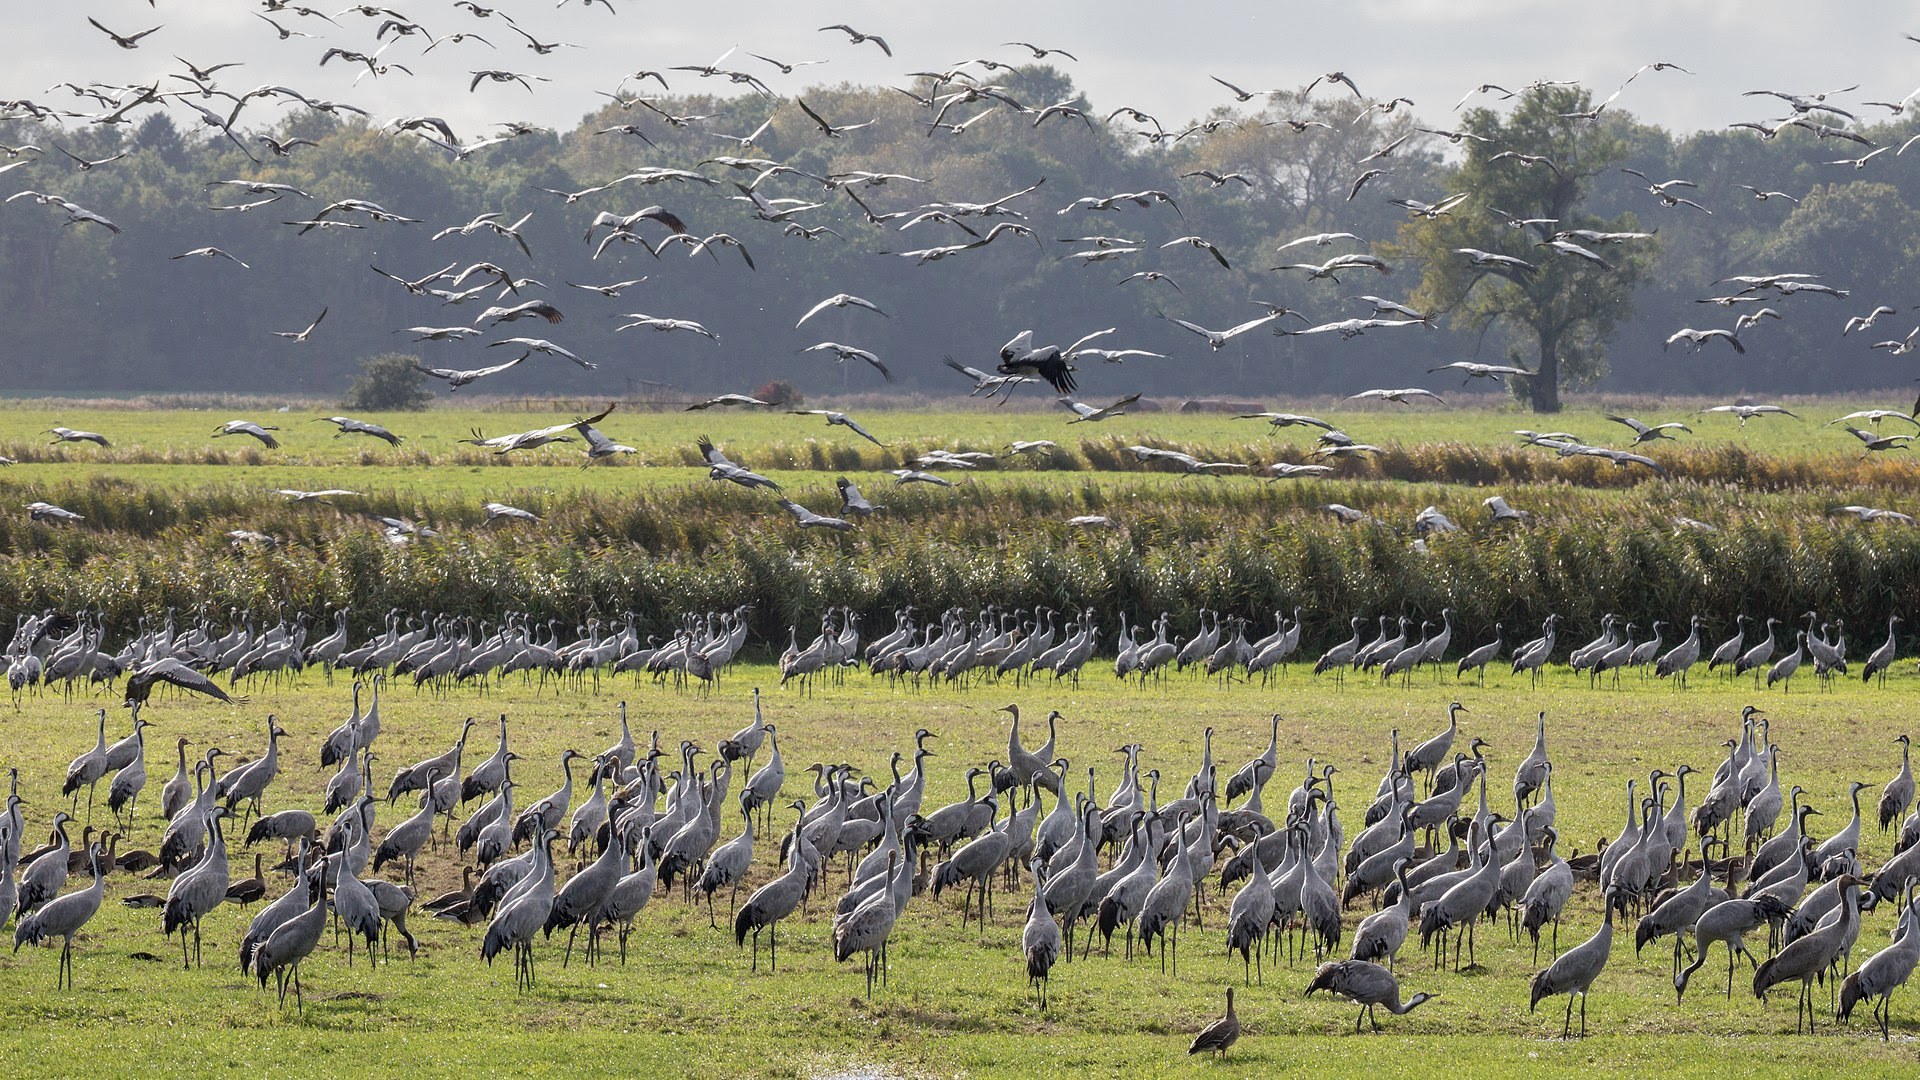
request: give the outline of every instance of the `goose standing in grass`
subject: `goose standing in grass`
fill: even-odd
[[[1242,1027],[1235,1011],[1233,987],[1228,986],[1226,990],[1226,1012],[1222,1017],[1211,1023],[1195,1036],[1188,1050],[1190,1056],[1204,1052],[1211,1052],[1224,1059],[1227,1050],[1240,1038]]]

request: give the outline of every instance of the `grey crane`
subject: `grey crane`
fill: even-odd
[[[24,944],[38,945],[44,939],[57,936],[63,939],[56,987],[72,988],[72,947],[74,937],[98,911],[102,900],[106,857],[102,848],[96,843],[89,850],[93,877],[91,884],[83,889],[56,897],[17,923],[14,938],[14,953]]]
[[[1082,806],[1076,830],[1076,841],[1071,852],[1065,844],[1053,860],[1056,866],[1063,857],[1069,860],[1060,869],[1051,870],[1046,889],[1046,900],[1049,912],[1062,919],[1067,945],[1066,957],[1071,961],[1073,937],[1077,924],[1087,916],[1089,902],[1096,902],[1094,896],[1099,874],[1098,843],[1101,833],[1101,808],[1090,799]]]
[[[144,760],[144,729],[149,726],[144,720],[135,719],[134,734],[128,738],[135,743],[133,753],[126,762],[113,776],[109,785],[108,809],[117,817],[124,808],[129,828],[134,816],[138,796],[146,784],[147,776]]]
[[[1189,855],[1186,827],[1188,818],[1184,813],[1178,816],[1177,842],[1167,870],[1154,884],[1142,901],[1136,920],[1138,940],[1151,954],[1153,937],[1158,936],[1162,944],[1161,963],[1164,972],[1170,951],[1172,955],[1173,973],[1177,977],[1177,950],[1180,921],[1193,896],[1195,880]],[[1172,930],[1170,947],[1168,943],[1168,928]]]
[[[174,879],[169,889],[163,914],[163,933],[169,936],[177,930],[181,938],[184,969],[189,969],[200,960],[201,922],[205,916],[225,901],[229,882],[227,850],[220,819],[229,815],[224,807],[215,806],[205,811],[205,825],[210,837],[205,855]],[[190,926],[193,933],[193,955],[190,963],[187,950],[187,931]]]
[[[242,801],[250,802],[253,815],[259,815],[261,797],[265,789],[278,774],[279,762],[278,739],[288,733],[278,725],[276,716],[271,714],[267,717],[268,733],[268,747],[262,757],[232,770],[215,788],[215,798],[224,798],[227,809],[231,810]]]
[[[241,971],[245,974],[255,974],[256,948],[263,944],[276,929],[308,909],[312,902],[310,884],[306,871],[311,842],[303,835],[294,863],[296,871],[292,884],[288,890],[253,916],[240,942],[238,951]]]
[[[770,747],[770,760],[753,773],[741,790],[740,796],[744,810],[751,813],[754,809],[764,807],[769,818],[773,802],[778,796],[785,779],[784,761],[779,748],[776,725],[767,722],[759,730],[768,738]]]
[[[1848,825],[1815,847],[1811,855],[1812,864],[1816,867],[1824,867],[1829,860],[1851,851],[1859,851],[1862,820],[1859,793],[1869,785],[1856,781],[1850,784],[1850,797],[1853,808],[1853,815]]]
[[[1043,1014],[1047,1007],[1047,993],[1051,970],[1061,955],[1062,937],[1060,928],[1049,908],[1042,863],[1036,859],[1031,866],[1034,880],[1034,890],[1022,936],[1022,947],[1029,979],[1035,989],[1040,1009]]]
[[[98,782],[108,771],[108,756],[105,735],[105,709],[100,709],[98,717],[98,733],[95,747],[78,756],[69,764],[60,794],[72,797],[74,810],[77,814],[77,793],[82,786],[89,790],[88,818],[89,822],[95,789]]]
[[[1539,1001],[1545,998],[1562,994],[1568,995],[1566,1022],[1563,1027],[1563,1038],[1570,1038],[1573,1000],[1576,995],[1581,1001],[1582,1038],[1586,1033],[1585,1004],[1589,989],[1605,966],[1612,947],[1614,909],[1618,906],[1615,894],[1610,893],[1605,901],[1603,925],[1594,936],[1557,957],[1548,967],[1533,977],[1530,988],[1530,1012],[1535,1010]]]
[[[1731,674],[1738,670],[1735,666],[1744,654],[1745,626],[1749,618],[1743,613],[1736,616],[1736,632],[1734,636],[1721,643],[1714,651],[1709,661],[1709,672],[1726,665],[1729,669]]]
[[[755,944],[751,971],[756,971],[760,931],[767,930],[769,937],[770,970],[777,970],[777,923],[798,908],[818,860],[810,845],[802,841],[800,826],[797,821],[789,848],[789,864],[787,870],[755,891],[734,917],[734,929],[737,947],[743,945],[749,932],[753,934]],[[797,801],[792,806],[797,810],[804,810],[804,804]]]
[[[1769,617],[1766,621],[1766,638],[1740,655],[1734,663],[1733,672],[1736,676],[1751,670],[1756,671],[1756,688],[1759,680],[1759,669],[1767,667],[1772,660],[1777,647],[1775,630],[1781,624],[1779,618]]]
[[[1812,983],[1817,976],[1823,978],[1855,934],[1858,915],[1856,887],[1862,880],[1850,873],[1839,877],[1837,886],[1841,894],[1840,916],[1837,920],[1827,923],[1789,943],[1756,970],[1753,985],[1755,997],[1764,1000],[1770,987],[1796,979],[1801,983],[1796,1018],[1796,1034],[1800,1019],[1804,1013],[1808,1033],[1812,1032],[1815,1014],[1812,999]]]
[[[933,895],[937,898],[942,890],[965,881],[968,889],[963,897],[963,930],[976,893],[979,898],[978,914],[983,934],[985,921],[991,916],[991,895],[994,874],[1012,853],[1014,838],[1010,828],[991,827],[962,847],[944,862],[935,865],[929,874]],[[989,813],[997,813],[988,801]]]
[[[1749,880],[1755,883],[1756,890],[1764,882],[1768,882],[1774,871],[1797,862],[1804,881],[1805,857],[1808,838],[1805,833],[1805,817],[1822,813],[1812,805],[1800,805],[1797,799],[1803,790],[1796,784],[1793,790],[1794,806],[1788,827],[1763,844],[1754,856],[1749,871]]]
[[[268,449],[277,449],[280,445],[276,437],[270,433],[279,429],[273,425],[263,426],[251,421],[243,420],[231,420],[224,423],[211,434],[214,438],[235,435],[246,435],[254,438]]]
[[[1326,963],[1318,968],[1306,991],[1308,997],[1317,991],[1326,990],[1361,1006],[1356,1018],[1355,1031],[1359,1033],[1361,1018],[1369,1019],[1375,1032],[1381,1030],[1374,1013],[1376,1006],[1385,1006],[1394,1015],[1404,1015],[1436,996],[1430,993],[1417,993],[1403,1003],[1397,977],[1386,968],[1368,961],[1350,959]]]
[[[1754,897],[1729,899],[1711,907],[1697,919],[1694,927],[1695,957],[1693,962],[1673,977],[1677,1001],[1682,998],[1692,975],[1705,964],[1710,945],[1718,941],[1728,947],[1728,971],[1727,994],[1730,1001],[1736,955],[1746,957],[1757,972],[1759,964],[1746,947],[1743,936],[1771,923],[1783,920],[1792,915],[1791,907],[1772,894],[1762,894]]]
[[[499,720],[499,739],[495,753],[473,769],[462,782],[460,796],[462,804],[485,793],[498,791],[507,777],[510,754],[507,743],[506,716],[502,714]]]
[[[1897,641],[1895,627],[1904,620],[1897,614],[1889,616],[1887,640],[1870,654],[1863,667],[1863,683],[1872,682],[1877,674],[1880,684],[1884,687],[1886,673],[1897,657]]]
[[[743,817],[743,830],[741,834],[721,845],[708,855],[696,887],[707,896],[711,926],[717,926],[713,908],[713,895],[721,886],[730,888],[730,919],[737,911],[737,895],[739,887],[751,868],[754,836],[752,808],[748,804],[746,791],[741,791],[740,804]],[[884,805],[882,811],[883,817],[890,812]]]
[[[1848,1020],[1855,1005],[1863,999],[1874,999],[1873,1014],[1881,1029],[1884,1042],[1889,1038],[1890,1000],[1894,990],[1905,984],[1920,961],[1920,911],[1909,898],[1902,915],[1898,935],[1892,944],[1866,960],[1858,969],[1846,976],[1839,991],[1838,1017],[1844,1022]]]
[[[542,827],[533,851],[535,862],[534,870],[499,903],[484,935],[481,954],[490,965],[493,958],[510,945],[515,951],[516,987],[523,992],[530,991],[534,983],[533,936],[544,927],[554,904],[554,868],[551,848],[559,834],[556,828]]]
[[[159,792],[159,816],[172,822],[194,797],[194,774],[186,772],[186,749],[189,745],[185,735],[180,737],[175,744],[175,750],[180,760],[179,767]]]
[[[620,880],[625,876],[626,850],[621,829],[610,829],[605,849],[595,861],[571,877],[555,896],[543,927],[543,933],[550,937],[555,928],[569,929],[568,943],[563,956],[563,968],[568,963],[575,936],[581,924],[588,928],[588,939],[584,955],[590,966],[598,961],[599,949],[598,942],[603,910]]]
[[[1277,767],[1277,735],[1281,717],[1279,713],[1271,715],[1271,730],[1269,746],[1263,753],[1257,756],[1230,777],[1226,785],[1225,796],[1228,801],[1261,788]]]
[[[1257,842],[1252,848],[1253,858],[1247,882],[1235,895],[1229,908],[1227,946],[1228,954],[1238,951],[1242,954],[1246,985],[1251,985],[1253,961],[1257,961],[1262,954],[1265,935],[1274,918],[1276,903],[1272,882],[1261,861]]]
[[[389,830],[373,855],[372,870],[377,873],[386,862],[399,861],[404,864],[404,879],[411,885],[415,880],[415,864],[420,851],[431,838],[436,807],[430,793],[422,797],[419,810]]]
[[[1407,858],[1397,857],[1393,861],[1392,872],[1400,887],[1396,901],[1364,917],[1354,932],[1350,959],[1379,963],[1383,959],[1390,971],[1394,966],[1399,948],[1403,945],[1410,929],[1411,897],[1406,878]]]
[[[719,746],[719,755],[724,760],[744,760],[750,769],[769,728],[762,718],[760,703],[760,691],[757,686],[753,692],[755,715],[753,722],[737,731]]]
[[[640,857],[639,867],[619,880],[602,907],[601,918],[617,928],[621,962],[625,965],[627,944],[635,918],[646,907],[654,892],[657,881],[657,867],[652,857],[651,840],[651,825],[642,829],[636,848]]]
[[[65,828],[73,817],[62,810],[56,813],[52,825],[55,840],[51,847],[37,857],[30,857],[22,869],[12,913],[17,918],[26,916],[52,901],[64,885],[69,874],[71,848]],[[14,806],[19,805],[17,798],[10,800]]]
[[[1513,793],[1517,803],[1524,803],[1527,798],[1540,790],[1545,782],[1551,765],[1547,750],[1545,726],[1545,710],[1538,713],[1535,745],[1530,752],[1517,768],[1513,785]]]
[[[360,434],[383,440],[396,447],[404,439],[381,425],[344,416],[315,418],[314,422],[326,422],[334,424],[338,429],[334,437],[338,438],[350,434]]]
[[[1456,670],[1456,678],[1462,678],[1467,671],[1472,670],[1476,672],[1479,685],[1484,686],[1487,666],[1498,658],[1504,647],[1504,623],[1496,622],[1494,640],[1471,651],[1458,662]]]
[[[1635,952],[1637,956],[1646,944],[1666,935],[1674,936],[1672,974],[1678,976],[1681,964],[1681,953],[1685,934],[1709,908],[1729,898],[1728,892],[1712,885],[1712,873],[1708,865],[1708,853],[1714,843],[1725,843],[1717,837],[1701,837],[1701,875],[1691,886],[1673,892],[1638,921],[1635,928]]]
[[[1435,772],[1441,763],[1446,760],[1451,750],[1458,728],[1458,714],[1469,711],[1464,705],[1456,701],[1448,705],[1449,724],[1445,731],[1419,744],[1405,755],[1403,769],[1408,776],[1420,771],[1427,774],[1428,789],[1431,790]]]
[[[1895,739],[1902,747],[1902,761],[1900,769],[1896,776],[1885,785],[1877,809],[1877,815],[1881,832],[1887,831],[1892,824],[1903,816],[1913,801],[1915,790],[1915,783],[1910,764],[1910,737],[1903,732]]]
[[[1689,670],[1699,659],[1702,647],[1700,632],[1705,619],[1695,614],[1691,619],[1689,636],[1671,650],[1658,657],[1655,666],[1657,677],[1664,678],[1677,675],[1677,686],[1684,688]]]
[[[1806,630],[1796,630],[1796,649],[1769,667],[1766,676],[1766,685],[1769,690],[1777,681],[1782,684],[1783,693],[1790,689],[1790,680],[1802,664],[1807,646],[1808,636]]]
[[[1459,937],[1466,936],[1468,945],[1470,971],[1478,967],[1474,957],[1473,944],[1478,920],[1489,907],[1499,886],[1503,866],[1490,848],[1485,860],[1471,873],[1454,884],[1423,910],[1420,927],[1421,943],[1424,949],[1436,936],[1439,940],[1434,966],[1438,968],[1444,961],[1446,931],[1453,928],[1456,933],[1454,968],[1459,972]],[[1481,772],[1482,807],[1485,807],[1485,772]]]
[[[70,442],[85,441],[94,443],[104,448],[111,445],[105,436],[100,433],[74,429],[62,426],[56,426],[43,433],[55,434],[56,438],[48,445]]]
[[[835,916],[832,928],[833,951],[836,962],[845,962],[855,952],[866,952],[865,970],[867,993],[870,1000],[875,979],[883,972],[882,958],[900,909],[895,900],[894,887],[902,872],[897,853],[889,855],[884,887],[870,896],[848,913]],[[1042,893],[1036,888],[1033,905],[1043,907]],[[1055,952],[1059,948],[1056,935]]]
[[[369,886],[359,879],[351,862],[341,858],[336,867],[332,907],[335,916],[347,929],[349,967],[352,966],[355,936],[365,937],[368,965],[374,964],[374,946],[382,934],[382,921],[378,902]],[[371,800],[363,797],[361,806],[371,806]]]
[[[300,909],[271,930],[254,948],[251,958],[254,973],[263,989],[270,976],[277,979],[279,1003],[283,1008],[288,984],[293,987],[298,1012],[304,1012],[303,995],[298,973],[301,964],[317,947],[326,926],[328,908],[324,886],[302,874],[287,895],[296,897],[302,902]]]
[[[353,804],[361,793],[364,783],[361,764],[362,754],[350,751],[340,759],[340,767],[326,784],[323,812],[329,814],[336,813]],[[364,752],[369,772],[371,766],[372,750],[369,746]]]

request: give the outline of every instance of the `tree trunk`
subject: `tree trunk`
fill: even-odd
[[[1557,334],[1541,334],[1539,340],[1539,355],[1536,367],[1537,374],[1526,380],[1532,411],[1537,414],[1552,414],[1562,411],[1558,385],[1559,369]]]

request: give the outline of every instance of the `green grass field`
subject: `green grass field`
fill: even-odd
[[[831,879],[808,916],[783,926],[780,971],[749,976],[746,955],[678,896],[658,895],[639,920],[629,963],[561,969],[559,939],[538,946],[538,988],[517,996],[510,966],[480,963],[477,930],[415,917],[421,957],[351,968],[329,939],[303,969],[308,1005],[300,1016],[241,978],[232,951],[248,916],[229,905],[206,920],[206,968],[181,971],[177,942],[160,937],[158,912],[126,910],[116,898],[162,886],[117,875],[107,905],[76,946],[76,990],[53,992],[54,949],[0,956],[0,1048],[44,1072],[260,1070],[397,1072],[423,1063],[464,1072],[744,1075],[1178,1075],[1405,1072],[1414,1055],[1473,1055],[1476,1076],[1654,1068],[1671,1075],[1726,1075],[1730,1054],[1762,1074],[1910,1074],[1920,1019],[1905,992],[1894,999],[1895,1042],[1885,1045],[1865,1027],[1793,1037],[1791,995],[1755,1002],[1741,974],[1731,1004],[1715,990],[1716,952],[1682,1004],[1673,1002],[1664,941],[1636,960],[1624,927],[1588,1010],[1593,1038],[1559,1042],[1563,1000],[1526,1011],[1531,950],[1493,926],[1478,950],[1484,973],[1434,972],[1413,942],[1400,954],[1404,987],[1441,996],[1377,1035],[1352,1035],[1353,1008],[1303,993],[1312,961],[1275,968],[1239,1002],[1248,1033],[1224,1066],[1187,1059],[1186,1043],[1243,976],[1222,952],[1224,899],[1209,891],[1203,927],[1184,929],[1178,977],[1160,974],[1158,959],[1095,956],[1056,968],[1049,1014],[1034,1009],[1017,947],[1029,882],[999,899],[987,930],[961,929],[955,898],[917,897],[895,933],[890,984],[865,1001],[859,966],[833,963],[822,913],[845,879]],[[1410,742],[1439,731],[1450,699],[1468,704],[1461,735],[1488,738],[1493,808],[1502,810],[1514,766],[1531,746],[1534,712],[1547,709],[1562,834],[1582,852],[1621,828],[1626,779],[1685,762],[1711,771],[1744,703],[1760,699],[1749,684],[1699,676],[1684,694],[1628,676],[1617,693],[1560,674],[1539,690],[1498,673],[1484,690],[1422,675],[1409,690],[1353,678],[1341,689],[1296,670],[1272,688],[1174,678],[1138,689],[1090,671],[1086,684],[907,691],[857,673],[810,696],[768,689],[766,715],[780,726],[792,797],[807,796],[805,763],[847,761],[884,781],[888,755],[922,725],[937,732],[927,807],[964,795],[963,770],[1006,752],[1003,703],[1018,700],[1030,716],[1061,710],[1060,747],[1078,773],[1094,764],[1102,800],[1116,781],[1114,746],[1138,740],[1169,798],[1198,764],[1204,727],[1213,727],[1215,761],[1229,772],[1264,747],[1270,712],[1284,716],[1272,801],[1297,782],[1308,755],[1337,764],[1335,791],[1350,838],[1382,768],[1393,726]],[[544,693],[512,682],[485,696],[466,688],[442,698],[397,689],[385,695],[378,775],[445,749],[465,716],[507,713],[528,799],[558,787],[560,750],[596,751],[617,738],[616,701],[628,700],[637,737],[711,744],[751,718],[750,686],[777,681],[767,668],[743,667],[705,697],[624,681]],[[1822,837],[1846,824],[1845,783],[1869,782],[1868,806],[1899,763],[1892,735],[1915,726],[1911,673],[1880,690],[1849,683],[1819,694],[1810,680],[1764,699],[1782,755],[1782,781],[1810,788]],[[173,696],[152,704],[147,807],[121,848],[156,846],[162,825],[153,811],[177,735],[249,756],[264,747],[264,715],[273,712],[291,732],[267,810],[316,805],[325,779],[316,745],[348,712],[347,684],[310,674],[293,687],[255,686],[252,704],[234,709]],[[46,692],[0,717],[0,765],[20,766],[32,844],[62,801],[56,792],[66,761],[92,744],[95,706],[109,708],[109,740],[125,732],[113,694],[70,701]],[[1563,947],[1584,939],[1599,923],[1593,885],[1581,885],[1562,931]],[[456,885],[459,862],[447,849],[423,857],[423,895]],[[1885,907],[1866,919],[1855,962],[1883,945],[1892,919]],[[1869,822],[1863,834],[1869,867],[1888,857],[1891,841]],[[771,845],[756,849],[756,882],[772,873]],[[380,806],[376,835],[412,809]],[[484,722],[474,736],[481,755],[493,747]]]
[[[365,437],[332,438],[333,426],[312,421],[340,409],[298,405],[281,414],[270,408],[145,409],[54,406],[29,400],[0,405],[0,453],[24,461],[33,456],[84,462],[147,458],[224,458],[249,464],[278,461],[301,466],[417,464],[422,452],[437,462],[463,452],[456,443],[476,428],[490,436],[572,420],[576,412],[526,412],[464,407],[455,401],[422,413],[356,415],[383,425],[408,440],[397,450]],[[1269,402],[1268,408],[1314,414],[1366,443],[1409,445],[1439,443],[1491,446],[1514,444],[1514,429],[1572,432],[1591,442],[1625,446],[1632,434],[1605,415],[1621,411],[1652,423],[1680,420],[1695,429],[1655,448],[1732,444],[1757,452],[1798,457],[1859,454],[1858,442],[1827,421],[1859,409],[1886,407],[1885,401],[1818,399],[1788,403],[1801,418],[1760,417],[1743,426],[1731,417],[1695,415],[1701,403],[1583,402],[1555,416],[1539,416],[1470,395],[1455,407]],[[1096,424],[1071,424],[1071,413],[1025,401],[1006,409],[973,403],[954,409],[860,407],[808,400],[807,407],[843,408],[889,445],[997,450],[1016,439],[1163,441],[1204,445],[1269,444],[1281,450],[1311,446],[1314,429],[1291,427],[1269,437],[1266,423],[1217,413],[1137,412]],[[829,428],[820,417],[788,415],[780,410],[618,411],[600,425],[611,438],[637,448],[641,463],[693,464],[693,444],[703,433],[741,457],[776,455],[759,463],[777,468],[802,458],[790,448],[814,441],[857,449],[871,446],[843,428]],[[247,436],[211,437],[220,422],[242,418],[280,427],[281,450],[265,450]],[[55,425],[100,432],[114,443],[107,449],[73,443],[47,452],[41,433]],[[573,456],[556,447],[544,456],[565,460]],[[1889,421],[1889,432],[1913,428]]]

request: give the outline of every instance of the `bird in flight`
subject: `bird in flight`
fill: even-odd
[[[298,343],[304,343],[308,341],[310,336],[327,315],[329,308],[323,307],[322,312],[303,330],[296,332],[286,332],[278,331],[270,332],[275,336],[283,337]]]
[[[1211,351],[1217,351],[1225,346],[1228,341],[1253,329],[1271,322],[1279,317],[1280,313],[1271,311],[1267,314],[1221,331],[1211,330],[1195,323],[1171,317],[1156,311],[1160,317],[1205,339]]]
[[[122,35],[111,30],[89,16],[87,20],[91,25],[105,34],[118,46],[123,49],[130,50],[136,49],[140,40],[162,28],[158,26],[129,35]]]
[[[699,411],[717,407],[770,407],[774,404],[748,395],[731,393],[716,396],[688,406],[684,411]]]
[[[796,518],[801,528],[824,528],[836,531],[852,531],[855,527],[853,523],[843,518],[820,515],[789,499],[779,499],[778,505]]]
[[[1463,372],[1469,382],[1472,378],[1487,378],[1497,383],[1502,382],[1502,377],[1531,377],[1538,373],[1516,366],[1487,364],[1467,361],[1458,361],[1428,369],[1428,373],[1452,370]]]
[[[836,354],[841,364],[852,358],[864,361],[878,371],[889,382],[894,381],[890,371],[877,355],[869,351],[848,345],[830,341],[826,341],[798,350],[802,353],[821,351],[830,351]]]
[[[1071,393],[1077,386],[1072,374],[1073,369],[1066,356],[1069,351],[1056,346],[1034,347],[1032,330],[1024,330],[1000,349],[1000,362],[996,369],[1001,375],[1010,376],[1036,377],[1046,382],[1060,393]],[[1089,339],[1083,338],[1077,345]]]
[[[828,425],[845,427],[878,446],[885,447],[883,443],[868,432],[856,421],[843,412],[821,409],[808,409],[806,410],[789,410],[789,414],[798,415],[819,415],[825,417]]]
[[[731,482],[747,488],[763,487],[773,490],[780,490],[780,485],[767,477],[752,471],[730,460],[705,436],[701,436],[697,445],[703,459],[709,465],[709,479]]]
[[[1117,416],[1125,415],[1127,408],[1137,402],[1142,395],[1137,392],[1100,409],[1066,397],[1058,398],[1059,403],[1076,414],[1076,418],[1067,423],[1097,422]]]
[[[1774,405],[1752,405],[1731,404],[1710,407],[1700,411],[1697,415],[1716,414],[1728,414],[1737,417],[1742,428],[1748,420],[1762,415],[1783,415],[1798,419],[1797,415],[1783,407]]]
[[[1422,388],[1401,388],[1397,389],[1371,389],[1349,396],[1347,400],[1375,400],[1390,401],[1401,404],[1411,404],[1410,398],[1421,397],[1428,398],[1439,404],[1445,405],[1444,400],[1438,395]]]
[[[796,98],[796,102],[802,110],[829,139],[840,139],[848,132],[871,126],[878,121],[872,120],[855,124],[836,126],[825,120],[802,99]]]
[[[853,306],[868,309],[884,317],[890,317],[874,303],[859,297],[842,292],[821,301],[808,310],[795,324],[795,330],[815,315],[829,308],[842,308]]]
[[[42,501],[35,501],[26,505],[31,521],[50,522],[69,524],[84,520],[84,516],[65,509],[56,505]]]
[[[107,447],[111,445],[106,437],[100,433],[74,429],[62,426],[56,426],[45,432],[57,436],[48,445],[53,445],[66,442],[86,441],[94,443],[102,447]]]
[[[338,438],[350,434],[361,434],[380,439],[396,447],[404,439],[381,425],[344,416],[315,418],[313,422],[326,422],[334,424],[339,429],[333,437]]]
[[[819,32],[828,32],[837,30],[845,33],[850,38],[850,44],[855,45],[871,42],[881,49],[884,54],[889,57],[893,55],[890,47],[884,39],[878,36],[861,32],[845,24],[835,24],[819,28]]]
[[[277,449],[280,445],[276,437],[270,433],[279,430],[276,426],[263,426],[248,420],[231,420],[224,423],[211,434],[214,438],[236,435],[246,435],[254,438],[270,449]]]
[[[1669,422],[1656,425],[1650,425],[1631,417],[1608,414],[1606,419],[1623,425],[1634,431],[1636,435],[1633,446],[1661,439],[1672,440],[1675,438],[1668,432],[1675,430],[1691,433],[1691,428],[1679,422]]]
[[[461,387],[492,375],[498,374],[514,367],[528,358],[532,354],[529,352],[503,364],[474,369],[462,369],[431,367],[415,364],[415,370],[434,378],[448,382],[450,391],[456,391]]]

